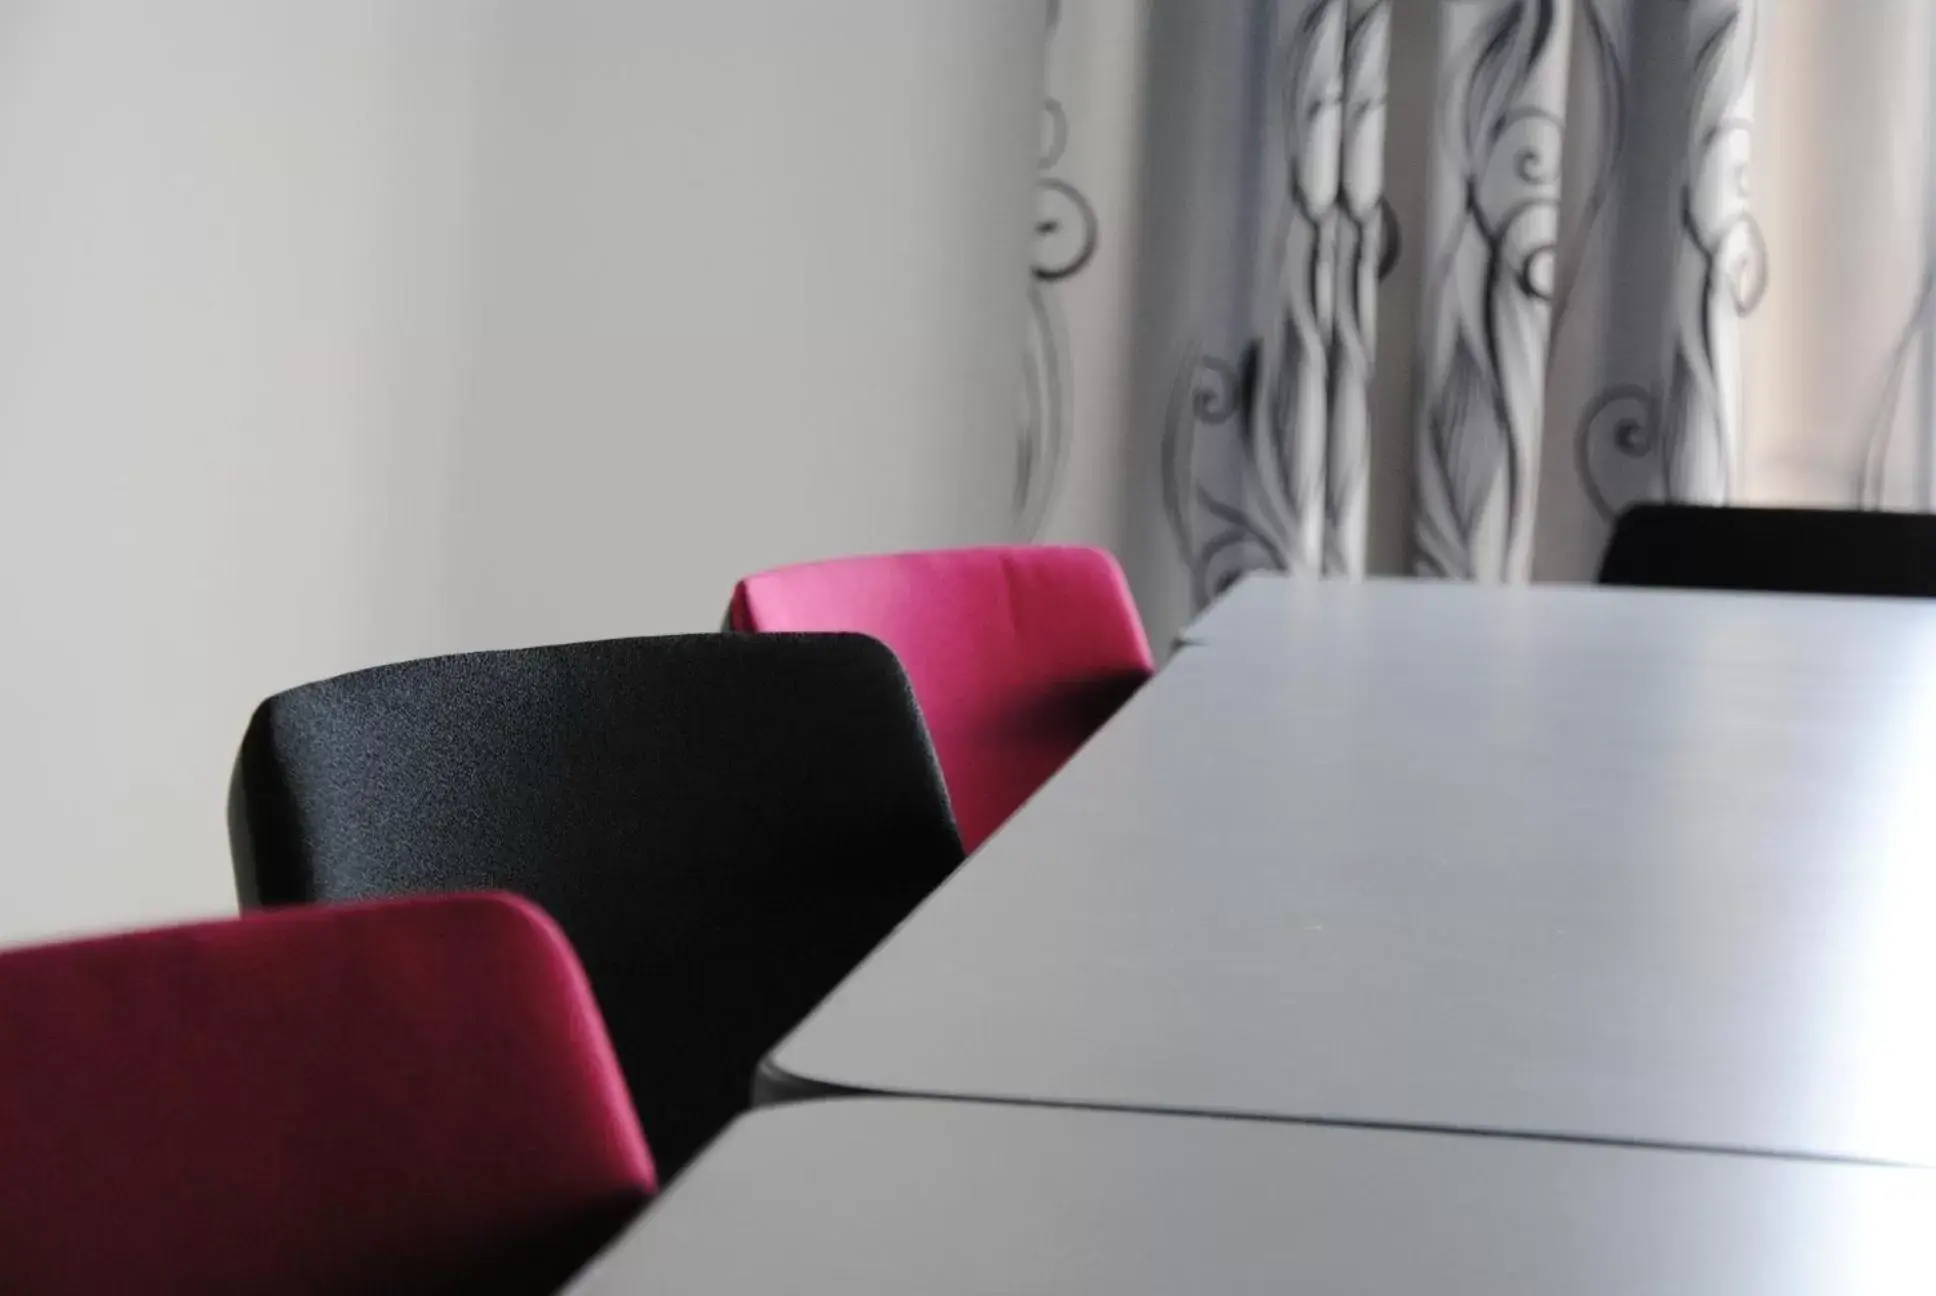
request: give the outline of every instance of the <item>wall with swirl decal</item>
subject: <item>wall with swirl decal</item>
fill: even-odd
[[[8,612],[0,703],[0,939],[217,911],[233,903],[222,811],[229,761],[251,705],[271,690],[372,662],[446,650],[716,627],[733,579],[751,568],[835,553],[1004,539],[1011,533],[1014,399],[1041,97],[1042,0],[777,0],[676,4],[571,0],[127,0],[83,5],[0,5],[0,261],[0,598]]]
[[[1063,126],[1088,151],[1131,150],[1138,181],[1091,202],[1104,249],[1081,275],[1082,289],[1131,302],[1134,323],[1114,342],[1120,361],[1066,374],[1063,461],[1076,463],[1091,436],[1135,459],[1107,470],[1131,520],[1076,530],[1119,547],[1158,637],[1245,571],[1262,568],[1333,577],[1386,573],[1478,580],[1585,579],[1593,573],[1614,514],[1640,499],[1936,507],[1936,276],[1929,257],[1936,210],[1931,91],[1936,12],[1925,0],[1780,5],[1770,0],[1144,0],[1139,64],[1117,74],[1113,93],[1141,108],[1115,137],[1082,119],[1106,111],[1094,88]],[[1065,0],[1050,59],[1050,97],[1061,100],[1086,11],[1123,11],[1106,0]],[[1097,325],[1077,313],[1063,321],[1068,350],[1082,351]],[[1084,411],[1101,403],[1121,424],[1096,426]]]

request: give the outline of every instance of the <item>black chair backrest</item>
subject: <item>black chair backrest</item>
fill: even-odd
[[[1721,507],[1649,504],[1632,507],[1618,519],[1598,576],[1601,584],[1805,593],[1936,597],[1936,515],[1862,511]]]
[[[504,888],[534,900],[558,920],[584,962],[662,1174],[676,1171],[746,1104],[758,1059],[958,864],[963,854],[930,744],[902,669],[887,647],[860,635],[820,634],[643,638],[451,656],[366,670],[283,692],[258,707],[242,744],[231,797],[230,827],[243,903],[276,904],[425,892]]]

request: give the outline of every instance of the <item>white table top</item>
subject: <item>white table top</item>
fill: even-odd
[[[769,1109],[742,1119],[568,1290],[576,1296],[640,1293],[838,1293],[842,1296],[1052,1296],[1187,1292],[1299,1294],[1431,1293],[1435,1296],[1927,1296],[1936,1286],[1936,1172],[1723,1155],[1002,1105],[842,1099]]]
[[[829,1088],[1464,1130],[1936,1165],[1936,604],[1547,587],[1509,588],[1257,581],[1248,617],[1178,659],[774,1052],[763,1081],[767,1097]]]
[[[1286,610],[1286,580],[1265,575],[1252,575],[1238,582],[1182,628],[1177,637],[1178,645],[1204,645],[1246,641],[1261,642],[1277,630]]]

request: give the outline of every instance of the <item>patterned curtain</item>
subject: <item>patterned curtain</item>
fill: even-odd
[[[1291,0],[1251,8],[1233,31],[1249,67],[1228,83],[1245,153],[1232,160],[1235,201],[1209,217],[1205,255],[1229,260],[1212,271],[1221,300],[1206,302],[1199,338],[1184,362],[1164,430],[1165,512],[1182,548],[1199,602],[1240,571],[1260,565],[1308,574],[1360,574],[1365,568],[1369,407],[1379,269],[1397,248],[1382,189],[1388,0]]]
[[[1051,45],[1035,330],[1055,356],[1030,364],[1030,410],[1055,410],[1055,435],[1024,430],[1019,513],[1024,534],[1108,543],[1122,555],[1159,635],[1248,569],[1332,576],[1395,572],[1478,580],[1588,579],[1616,512],[1639,499],[1929,508],[1936,503],[1936,282],[1928,254],[1936,210],[1930,103],[1936,8],[1921,0],[1816,5],[1736,0],[1063,0]]]

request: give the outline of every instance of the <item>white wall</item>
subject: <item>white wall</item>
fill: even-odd
[[[715,627],[736,573],[828,553],[1002,538],[1009,524],[1016,380],[1040,100],[1041,0],[166,0],[0,0],[0,809],[0,942],[232,908],[222,809],[228,762],[252,704],[273,689],[386,659],[456,649]]]

